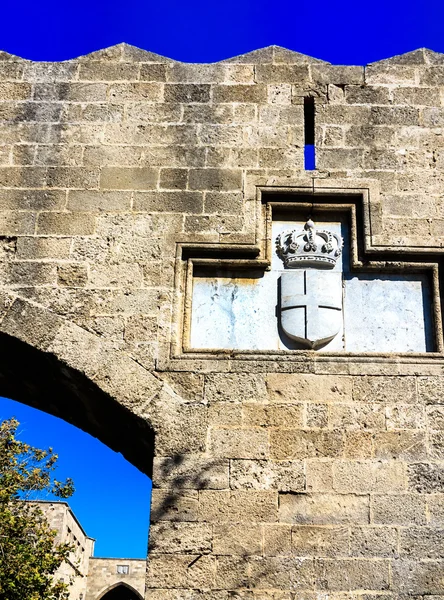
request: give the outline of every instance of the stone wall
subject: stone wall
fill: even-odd
[[[61,579],[65,582],[70,584],[69,592],[70,596],[70,600],[83,600],[86,596],[87,582],[87,578],[90,566],[90,557],[92,556],[94,547],[94,540],[87,536],[67,503],[63,502],[48,502],[42,501],[37,503],[44,514],[51,528],[55,529],[57,533],[55,540],[55,544],[68,543],[73,546],[74,550],[70,554],[68,560],[63,563],[58,570],[55,577]]]
[[[120,585],[130,588],[138,593],[141,598],[144,596],[146,572],[146,561],[137,559],[91,558],[89,565],[86,600],[98,600],[108,591]]]
[[[123,44],[65,63],[34,63],[3,54],[0,63],[0,234],[2,238],[2,331],[6,349],[15,337],[51,359],[51,373],[81,373],[106,395],[93,419],[74,394],[70,405],[53,396],[51,411],[105,438],[114,423],[106,422],[107,408],[115,403],[155,429],[154,486],[146,598],[150,600],[291,600],[432,597],[436,600],[444,594],[443,543],[444,496],[442,351],[413,355],[331,355],[311,350],[262,354],[192,353],[186,347],[186,272],[189,256],[267,260],[265,192],[291,195],[297,189],[313,199],[330,194],[356,200],[358,229],[354,241],[364,263],[379,251],[379,270],[387,267],[385,258],[439,263],[444,236],[444,56],[424,49],[364,67],[337,67],[275,46],[212,65],[181,64]],[[303,170],[304,133],[303,100],[315,97],[317,170]],[[127,435],[118,449],[129,456],[135,442]],[[115,434],[106,438],[110,445],[121,442]],[[440,338],[440,320],[437,309],[435,326]]]

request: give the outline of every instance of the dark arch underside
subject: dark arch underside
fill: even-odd
[[[97,438],[113,450],[121,453],[130,462],[148,476],[152,476],[152,467],[154,444],[154,434],[149,424],[129,411],[108,395],[81,373],[65,365],[54,356],[36,349],[14,337],[0,333],[0,395],[23,403],[61,418]]]
[[[110,590],[100,597],[100,600],[140,600],[141,596],[134,590],[125,584],[119,584]]]

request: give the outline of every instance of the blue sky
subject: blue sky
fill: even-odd
[[[280,45],[336,63],[351,64],[362,64],[424,46],[444,52],[443,20],[444,0],[375,0],[365,2],[353,0],[226,0],[219,1],[197,0],[167,0],[155,2],[151,0],[21,0],[2,3],[2,18],[0,24],[0,46],[5,50],[35,60],[60,60],[70,58],[123,41],[183,61],[208,62],[215,61],[271,44]]]
[[[151,484],[150,480],[124,459],[121,455],[114,452],[96,439],[62,420],[14,401],[0,398],[0,420],[14,416],[20,421],[19,438],[39,448],[53,447],[59,458],[56,478],[60,480],[70,477],[74,480],[76,491],[68,502],[88,535],[96,539],[95,556],[104,556],[138,558],[146,555]],[[51,499],[49,496],[40,499]]]
[[[444,1],[382,1],[363,2],[335,0],[302,1],[298,0],[255,0],[189,1],[105,0],[17,0],[3,3],[0,25],[0,49],[34,60],[64,60],[124,41],[139,47],[185,62],[212,62],[272,44],[279,45],[338,64],[364,64],[421,47],[444,52]],[[96,555],[137,557],[145,554],[150,482],[122,458],[86,434],[55,418],[10,401],[0,400],[0,419],[15,415],[21,422],[21,437],[40,447],[53,446],[60,456],[60,477],[72,476],[78,490],[70,502],[88,534],[97,538]]]

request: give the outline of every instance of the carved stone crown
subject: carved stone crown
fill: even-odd
[[[282,232],[276,239],[276,250],[278,255],[284,263],[285,268],[304,268],[309,267],[326,268],[333,269],[342,251],[343,241],[341,236],[326,230],[318,230],[310,218],[306,223],[303,230],[294,230]]]

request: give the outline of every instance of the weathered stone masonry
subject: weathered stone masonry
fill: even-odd
[[[0,393],[57,414],[97,436],[152,476],[154,485],[146,599],[151,600],[291,600],[428,597],[437,600],[444,596],[444,454],[443,357],[440,351],[416,355],[332,355],[308,350],[265,354],[193,353],[186,349],[187,306],[183,275],[191,252],[218,261],[227,252],[236,259],[268,260],[264,205],[270,191],[297,205],[301,190],[305,199],[332,196],[366,207],[366,222],[358,232],[363,260],[372,252],[439,262],[444,240],[444,56],[423,49],[364,67],[334,66],[275,46],[212,65],[182,64],[123,44],[64,63],[36,63],[0,54],[0,142],[1,330]],[[317,171],[303,171],[303,98],[315,97]]]

